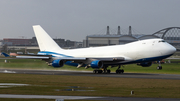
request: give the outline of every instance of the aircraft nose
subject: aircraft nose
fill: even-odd
[[[172,46],[170,47],[169,48],[169,52],[172,54],[176,52],[176,48]]]
[[[173,46],[169,44],[166,44],[165,47],[161,47],[161,51],[160,51],[162,55],[171,55],[175,53],[176,52],[176,48]]]

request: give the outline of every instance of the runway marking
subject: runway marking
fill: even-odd
[[[22,86],[29,86],[29,84],[23,84],[11,83],[0,83],[0,88],[5,88],[16,87],[19,86],[17,87]]]
[[[5,73],[17,73],[14,71],[3,70],[5,71],[0,71],[0,72]]]
[[[30,99],[28,98],[33,99],[33,98],[36,99],[34,98],[38,99],[36,98],[41,99],[92,99],[105,98],[103,97],[98,97],[84,96],[60,96],[46,95],[21,95],[7,94],[0,94],[0,98],[25,98]]]

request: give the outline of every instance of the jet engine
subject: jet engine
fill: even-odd
[[[103,66],[103,62],[99,60],[96,60],[91,62],[91,67],[94,68],[102,68]]]
[[[60,67],[64,66],[64,61],[60,59],[56,59],[58,60],[53,60],[52,62],[52,66],[55,67]]]
[[[137,65],[144,67],[148,67],[152,65],[152,62],[145,62],[143,63],[138,63]]]

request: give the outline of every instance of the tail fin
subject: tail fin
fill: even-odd
[[[37,39],[40,50],[41,51],[56,51],[61,50],[60,46],[50,37],[40,25],[34,25],[33,28],[35,35]]]
[[[9,57],[9,55],[3,52],[0,54],[6,56],[4,57]]]

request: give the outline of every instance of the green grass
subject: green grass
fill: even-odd
[[[64,65],[66,66],[59,68],[55,68],[51,66],[47,66],[47,63],[46,65],[45,61],[29,59],[10,59],[9,58],[8,63],[4,63],[4,61],[2,58],[0,61],[0,68],[4,68],[19,69],[38,69],[55,70],[67,70],[84,71],[93,71],[93,69],[92,68],[86,69],[83,67],[77,69],[76,67]],[[138,66],[135,64],[125,65],[125,66],[121,68],[124,69],[125,73],[131,72],[134,73],[153,73],[170,74],[180,74],[180,63],[165,63],[167,64],[162,64],[163,69],[162,70],[158,70],[155,68],[159,65],[157,64],[153,64],[152,66],[148,67],[144,67]],[[111,69],[112,72],[116,72],[114,71],[118,68],[117,67],[111,68],[109,66],[109,69]],[[172,62],[175,61],[180,61],[180,60],[172,60]]]
[[[99,77],[95,77],[77,76],[73,76],[45,75],[23,74],[4,74],[0,73],[0,83],[13,83],[30,84],[30,86],[15,87],[5,88],[0,88],[0,93],[3,94],[13,94],[44,95],[51,95],[82,96],[101,96],[122,97],[144,97],[163,98],[180,98],[180,80],[174,80],[154,79],[150,79],[128,78],[121,78]],[[90,90],[96,90],[94,91],[63,91],[63,89],[71,89],[68,87],[66,86],[77,86],[84,87],[79,89]],[[130,95],[131,90],[134,90],[135,94],[134,95]],[[55,90],[59,88],[59,91]],[[90,88],[85,88],[87,87],[92,87]],[[73,88],[76,89],[78,88]]]
[[[8,88],[0,88],[0,93],[3,94],[17,94],[44,95],[66,95],[93,96],[102,96],[123,97],[144,97],[167,98],[180,98],[180,80],[175,80],[153,79],[149,79],[127,78],[120,78],[98,77],[75,76],[44,75],[24,74],[6,74],[0,73],[0,83],[15,83],[30,84],[31,86],[14,87]],[[35,69],[58,70],[87,70],[91,71],[94,70],[90,68],[88,69],[84,69],[84,67],[78,69],[75,67],[65,65],[64,67],[60,68],[54,68],[51,66],[47,66],[47,64],[43,61],[39,60],[27,59],[11,59],[7,61],[9,62],[4,64],[4,60],[0,60],[0,68],[24,69]],[[127,72],[140,73],[150,73],[173,74],[180,74],[180,64],[178,63],[173,63],[169,64],[162,64],[163,68],[162,70],[156,70],[156,66],[159,64],[154,64],[150,67],[145,67],[137,66],[136,64],[126,65],[123,67],[121,67],[125,70],[125,74]],[[91,90],[96,90],[94,91],[56,91],[56,89],[62,90],[63,89],[70,89],[66,86],[69,86],[91,87],[93,88],[82,88],[80,89]],[[45,99],[28,99],[26,100],[35,101],[41,101]],[[25,99],[5,99],[7,100],[20,101]],[[131,89],[132,90],[136,91],[134,95],[130,95],[130,93]],[[114,71],[118,68],[109,68],[113,71]],[[48,99],[44,101],[53,101]],[[5,100],[1,98],[0,98],[0,100]],[[77,100],[80,101],[84,101],[82,100]]]

